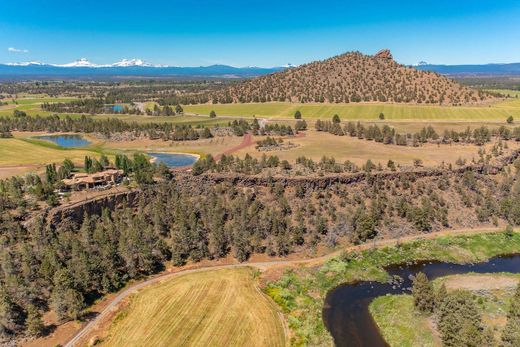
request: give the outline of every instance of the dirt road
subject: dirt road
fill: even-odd
[[[123,300],[140,289],[149,285],[181,275],[206,271],[244,267],[248,266],[262,269],[266,269],[273,266],[306,264],[311,265],[319,264],[345,251],[349,252],[358,251],[375,247],[381,247],[393,245],[399,243],[422,239],[431,239],[452,234],[463,235],[468,235],[480,233],[491,233],[502,229],[496,228],[480,228],[482,229],[464,230],[445,230],[428,234],[411,236],[395,239],[383,240],[356,246],[348,247],[334,252],[327,255],[315,258],[298,260],[281,260],[264,262],[244,263],[210,266],[203,267],[195,269],[187,269],[161,274],[125,289],[120,293],[94,318],[77,333],[65,346],[68,347],[73,347],[95,327],[106,316]]]

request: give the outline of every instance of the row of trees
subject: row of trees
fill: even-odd
[[[494,129],[490,129],[485,126],[479,127],[472,130],[469,127],[465,130],[460,132],[453,130],[445,130],[443,134],[439,135],[431,126],[423,127],[418,133],[399,133],[393,128],[385,124],[381,128],[376,124],[366,126],[360,123],[348,122],[342,127],[338,116],[331,121],[316,121],[315,128],[318,131],[328,132],[334,135],[342,136],[346,135],[359,138],[386,144],[393,144],[405,146],[418,146],[424,143],[430,142],[443,143],[473,143],[478,145],[482,145],[491,141],[492,137],[496,137],[505,140],[515,139],[516,141],[520,141],[520,127],[515,127],[512,130],[504,126]]]
[[[0,117],[0,129],[4,129],[4,132],[8,133],[13,130],[24,131],[68,132],[99,133],[109,138],[115,134],[126,134],[136,137],[144,136],[154,139],[159,139],[175,141],[195,140],[201,138],[208,138],[214,136],[208,128],[201,127],[195,128],[190,125],[176,125],[167,122],[161,123],[152,122],[148,123],[127,122],[114,118],[99,120],[84,115],[78,118],[73,118],[69,116],[61,117],[54,115],[45,117],[37,116],[29,116],[23,111],[15,110],[12,117]]]

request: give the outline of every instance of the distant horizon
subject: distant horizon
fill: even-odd
[[[0,15],[0,61],[7,63],[34,61],[57,64],[66,64],[83,57],[99,64],[107,64],[135,57],[154,64],[184,67],[217,65],[268,67],[284,66],[289,63],[297,65],[323,59],[349,51],[360,51],[371,55],[383,48],[390,48],[396,61],[406,65],[416,65],[422,60],[434,65],[476,65],[493,63],[504,64],[520,60],[520,2],[513,0],[492,1],[480,0],[463,0],[455,2],[450,0],[422,1],[403,0],[398,3],[377,0],[367,3],[345,0],[332,0],[320,5],[308,0],[293,1],[249,0],[245,3],[238,0],[200,0],[196,2],[185,0],[153,0],[146,3],[134,0],[115,0],[99,5],[99,1],[85,0],[79,2],[60,0],[45,2],[37,0],[3,0]]]
[[[1,65],[20,66],[31,63],[47,65],[57,67],[67,67],[67,65],[84,60],[86,60],[94,66],[73,66],[76,67],[92,67],[96,68],[109,67],[122,67],[120,66],[114,65],[126,61],[142,61],[146,65],[130,65],[136,67],[154,67],[158,68],[177,67],[181,68],[200,67],[205,67],[219,65],[237,68],[254,68],[267,69],[285,67],[295,67],[313,62],[318,60],[308,61],[298,65],[290,63],[291,62],[282,65],[272,66],[244,65],[239,65],[239,66],[226,63],[218,63],[203,65],[180,65],[160,64],[156,64],[152,61],[148,61],[137,57],[129,58],[123,58],[110,62],[99,62],[93,61],[86,57],[81,57],[74,60],[63,63],[58,63],[46,61],[40,61],[36,60],[28,61],[22,61],[0,62]],[[470,65],[499,65],[516,64],[520,63],[520,58],[516,61],[502,62],[463,63],[457,64],[433,63],[425,59],[412,64],[408,64],[397,61],[398,63],[409,66],[420,66],[423,62],[427,65],[443,65],[447,66]],[[340,53],[339,55],[356,51],[356,50]],[[319,60],[324,60],[331,57],[327,57]],[[361,52],[362,54],[371,55],[364,52]]]

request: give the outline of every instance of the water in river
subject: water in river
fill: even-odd
[[[380,334],[378,329],[368,310],[368,306],[374,298],[388,294],[402,294],[411,292],[412,278],[417,272],[421,271],[425,273],[430,280],[444,276],[471,272],[480,273],[496,273],[501,272],[520,273],[520,255],[496,257],[486,262],[480,263],[463,265],[439,262],[427,262],[412,264],[392,266],[386,269],[391,276],[397,275],[404,280],[400,284],[373,282],[363,282],[347,285],[342,285],[329,292],[326,298],[323,313],[324,322],[334,339],[336,346],[373,347],[383,347],[388,346]]]

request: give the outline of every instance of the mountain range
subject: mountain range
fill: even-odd
[[[424,62],[414,67],[420,70],[427,71],[433,71],[445,75],[456,76],[520,76],[520,63],[494,64],[477,64],[455,65],[439,65],[424,63]]]
[[[62,64],[41,63],[36,61],[0,64],[0,79],[51,79],[55,78],[74,79],[93,79],[145,77],[164,78],[248,78],[260,76],[295,67],[290,64],[283,66],[267,68],[257,67],[235,67],[227,65],[216,65],[193,67],[183,67],[151,64],[141,59],[126,59],[110,64],[94,64],[84,57],[73,62]],[[520,63],[501,64],[447,65],[422,63],[412,67],[422,71],[432,71],[440,74],[454,77],[461,76],[520,76]]]
[[[82,58],[73,62],[65,64],[53,64],[38,62],[29,62],[0,64],[0,79],[39,79],[66,78],[93,79],[116,78],[147,77],[165,78],[184,77],[188,78],[192,77],[209,78],[247,78],[259,76],[279,71],[292,66],[266,68],[258,67],[236,67],[225,65],[216,65],[193,67],[186,67],[159,65],[154,65],[146,62],[141,59],[124,59],[118,62],[110,64],[96,64],[91,62],[85,58]]]

